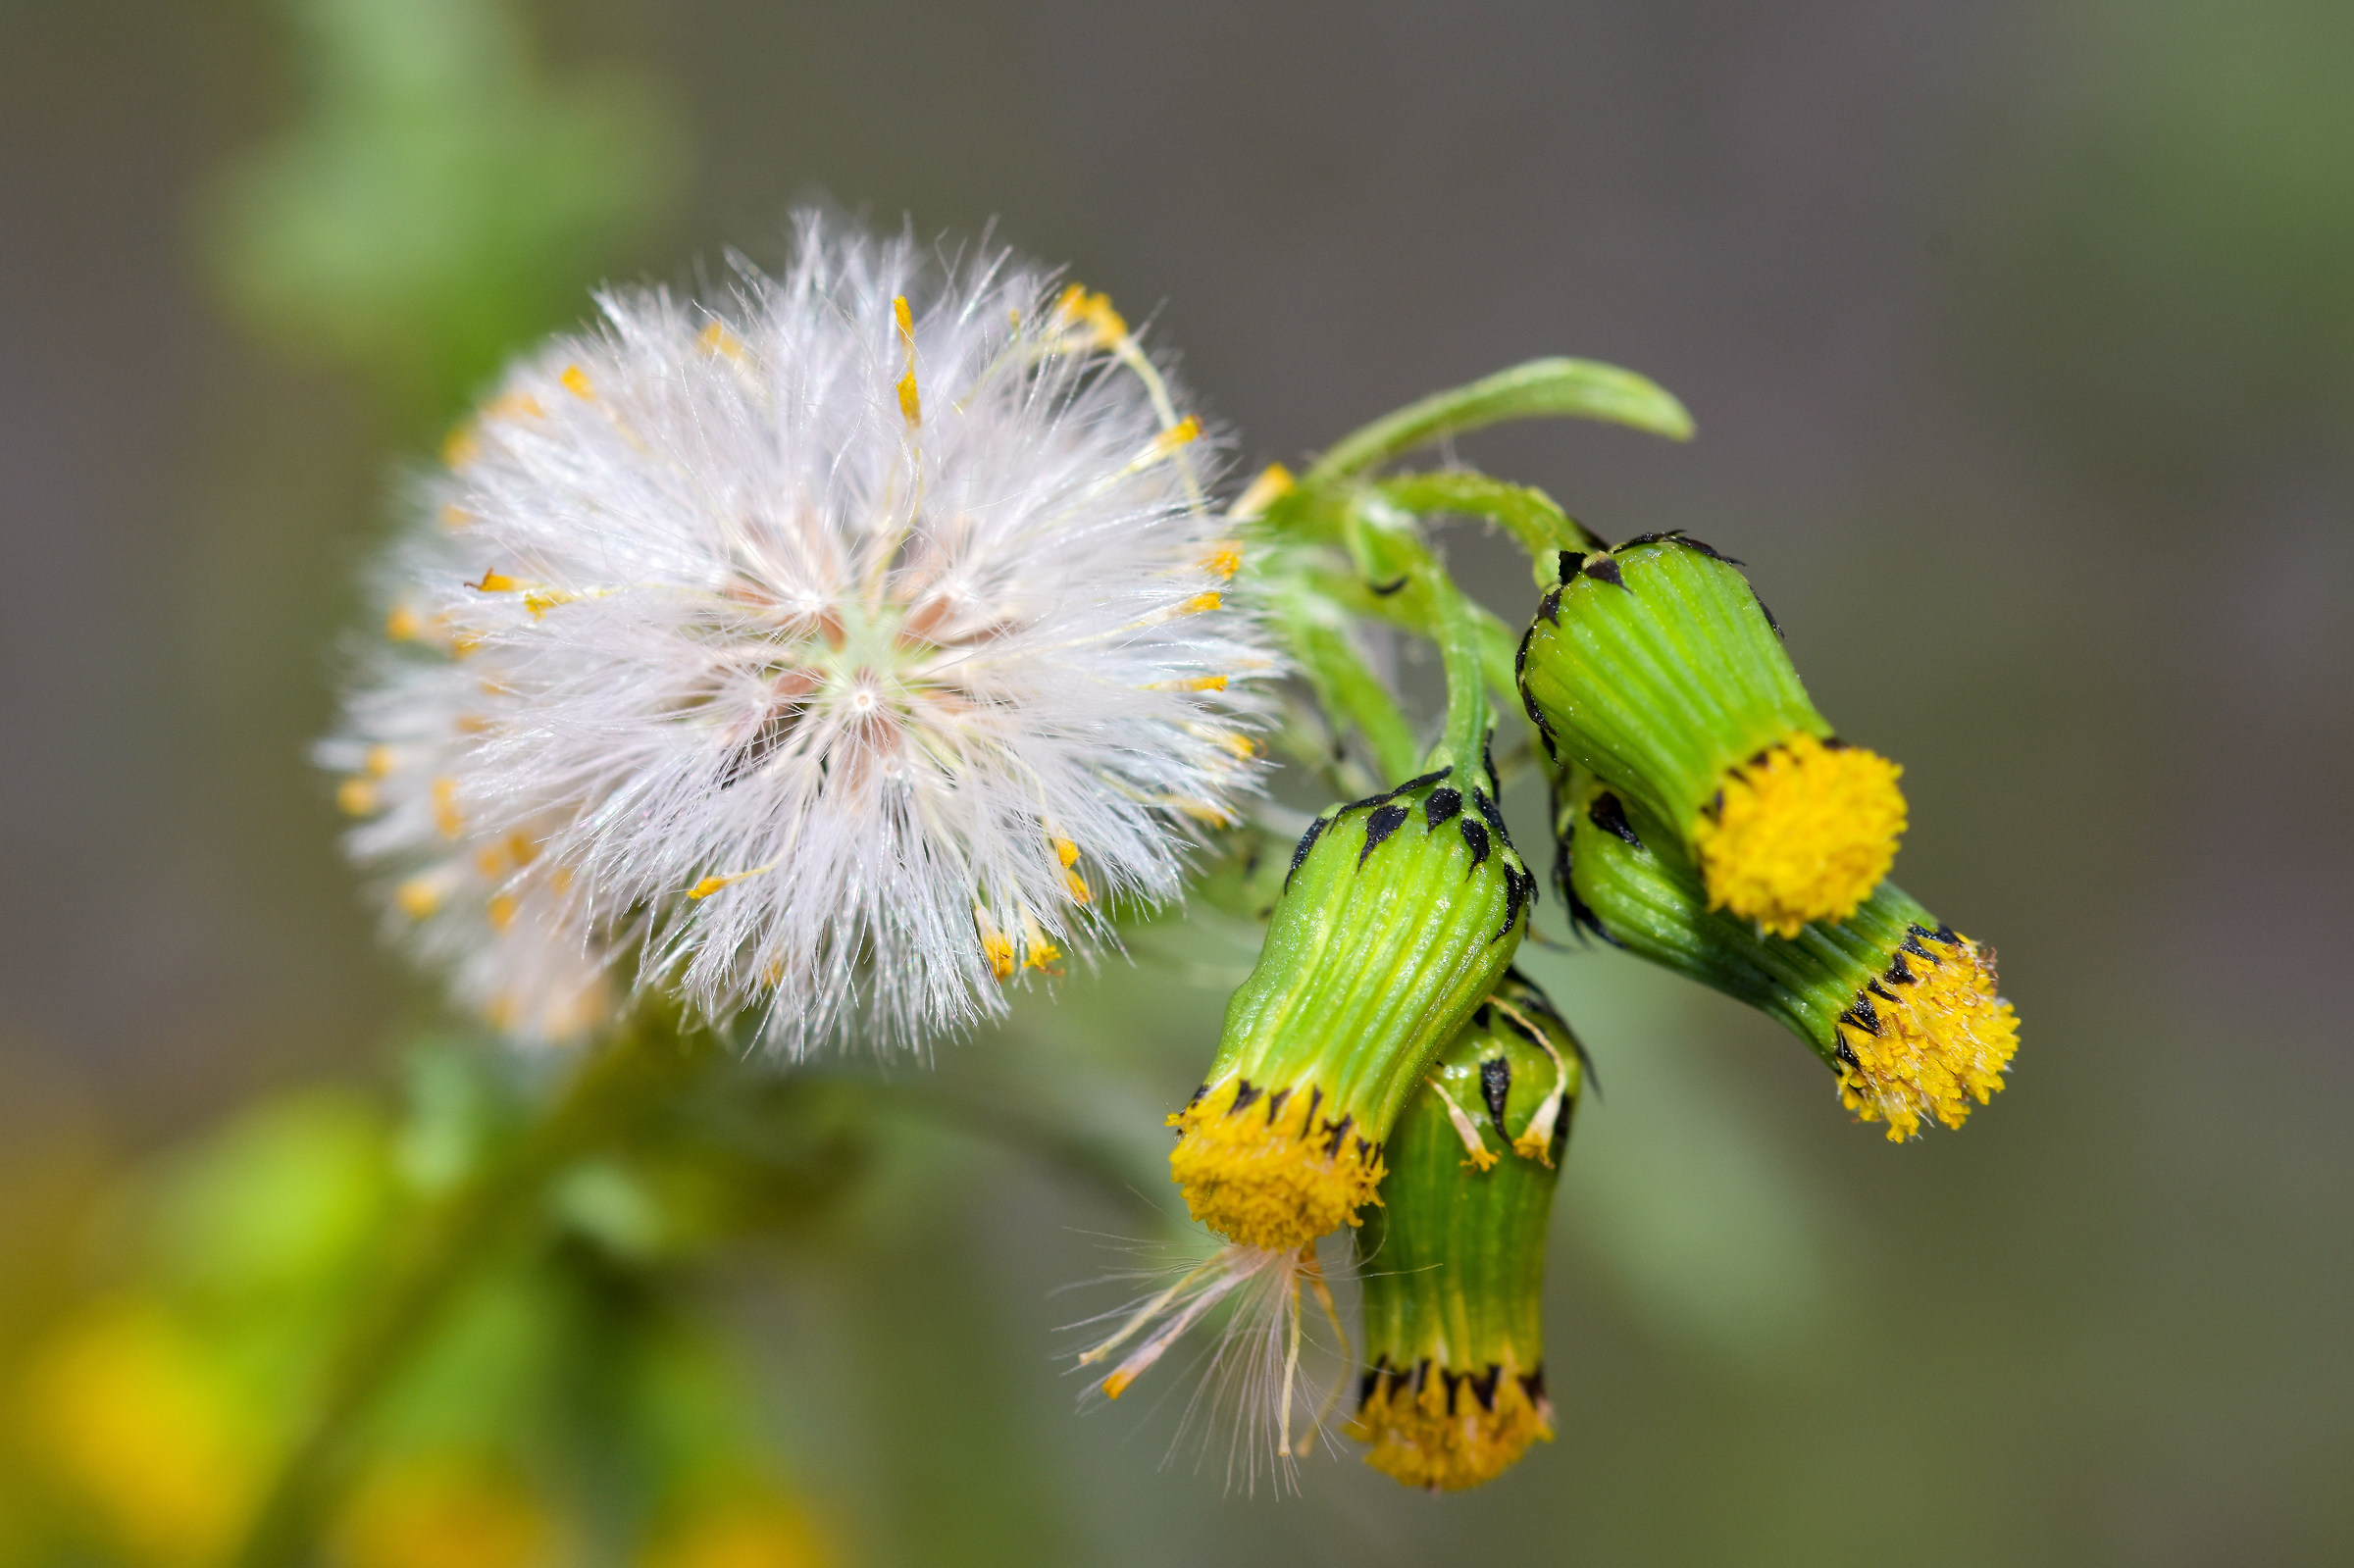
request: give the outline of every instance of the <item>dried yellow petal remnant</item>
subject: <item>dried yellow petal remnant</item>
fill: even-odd
[[[1276,500],[1296,488],[1294,476],[1284,464],[1271,464],[1253,480],[1231,507],[1229,515],[1236,520],[1249,520],[1260,515]]]
[[[1910,1138],[1930,1116],[1949,1128],[1960,1128],[1975,1104],[1984,1104],[2003,1087],[2003,1075],[2018,1046],[2018,1020],[2012,1005],[1997,993],[1993,952],[1947,928],[1933,934],[1915,927],[1883,975],[1859,992],[1854,1006],[1836,1021],[1841,1102],[1864,1122],[1886,1121],[1891,1142]]]
[[[1296,1248],[1343,1226],[1360,1224],[1356,1210],[1379,1201],[1377,1189],[1385,1169],[1380,1147],[1356,1132],[1352,1116],[1321,1114],[1335,1108],[1319,1089],[1306,1085],[1271,1091],[1238,1077],[1203,1091],[1168,1123],[1180,1131],[1170,1169],[1194,1218],[1234,1241],[1268,1248]]]
[[[1712,910],[1722,908],[1782,938],[1793,937],[1810,922],[1846,920],[1888,873],[1907,823],[1907,805],[1897,784],[1900,766],[1868,750],[1822,742],[1801,733],[1726,774],[1717,802],[1703,814],[1693,834]]]
[[[742,341],[720,322],[716,321],[709,322],[698,336],[698,342],[707,352],[742,363],[745,359],[746,351]]]
[[[1513,1364],[1492,1364],[1477,1372],[1450,1370],[1425,1361],[1412,1368],[1391,1369],[1384,1360],[1368,1375],[1366,1394],[1348,1430],[1351,1437],[1371,1445],[1365,1462],[1407,1485],[1441,1491],[1466,1490],[1493,1479],[1515,1462],[1534,1441],[1551,1441],[1554,1433],[1541,1368],[1523,1376]]]
[[[456,804],[456,782],[454,778],[444,776],[434,779],[431,786],[434,817],[436,828],[443,835],[455,838],[463,830],[463,817]]]

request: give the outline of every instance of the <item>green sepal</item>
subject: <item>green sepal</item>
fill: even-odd
[[[1325,1120],[1352,1117],[1357,1136],[1379,1142],[1431,1059],[1495,986],[1518,947],[1538,885],[1508,838],[1485,779],[1452,768],[1320,815],[1297,847],[1255,967],[1229,1002],[1219,1052],[1203,1084],[1214,1087],[1237,1077],[1263,1087],[1321,1091]]]
[[[1709,911],[1701,874],[1651,812],[1627,802],[1591,777],[1578,777],[1558,800],[1557,833],[1565,851],[1555,871],[1573,922],[1638,955],[1749,1004],[1785,1024],[1837,1071],[1838,1022],[1917,936],[1958,940],[1934,916],[1891,882],[1884,881],[1846,921],[1810,923],[1794,939],[1759,935],[1753,925],[1721,910]]]
[[[1525,709],[1557,762],[1584,769],[1631,803],[1670,826],[1688,849],[1695,822],[1720,789],[1726,772],[1798,733],[1828,738],[1832,729],[1812,704],[1765,609],[1738,567],[1698,542],[1666,534],[1631,541],[1612,551],[1562,555],[1566,580],[1546,595],[1521,646],[1516,667]]]
[[[1463,1373],[1510,1365],[1532,1375],[1542,1366],[1542,1290],[1547,1228],[1583,1070],[1579,1045],[1542,991],[1512,972],[1441,1052],[1391,1131],[1380,1203],[1356,1233],[1368,1388],[1380,1368],[1404,1376],[1427,1359],[1441,1372]],[[1480,1169],[1454,1113],[1463,1114],[1494,1163]],[[1551,1119],[1536,1149],[1517,1147],[1540,1113]]]

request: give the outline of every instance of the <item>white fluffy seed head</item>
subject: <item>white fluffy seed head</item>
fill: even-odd
[[[778,278],[744,270],[731,295],[700,304],[646,290],[606,293],[597,331],[556,339],[522,363],[452,442],[391,560],[390,627],[404,645],[370,661],[326,760],[356,771],[379,744],[432,753],[423,810],[383,797],[351,848],[401,886],[463,838],[530,842],[532,868],[478,891],[492,897],[545,884],[543,927],[598,974],[618,950],[713,1020],[751,1013],[766,1043],[793,1055],[850,1035],[913,1045],[1002,1009],[1002,984],[1100,939],[1107,903],[1165,900],[1180,891],[1187,842],[1254,781],[1254,686],[1273,667],[1228,588],[1236,558],[1222,520],[1202,504],[1209,443],[1108,304],[998,256],[960,266],[803,221],[794,260]],[[420,947],[463,964],[512,962],[473,950],[453,919]]]

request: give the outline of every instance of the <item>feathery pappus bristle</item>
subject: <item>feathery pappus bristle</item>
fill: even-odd
[[[1267,1248],[1228,1242],[1211,1254],[1127,1277],[1158,1287],[1143,1297],[1078,1327],[1108,1332],[1076,1358],[1080,1369],[1111,1368],[1091,1382],[1089,1392],[1115,1400],[1206,1320],[1215,1325],[1213,1338],[1196,1361],[1194,1382],[1170,1448],[1171,1458],[1193,1439],[1206,1463],[1223,1436],[1227,1487],[1254,1491],[1263,1470],[1278,1489],[1296,1486],[1297,1464],[1324,1435],[1347,1385],[1351,1361],[1348,1336],[1315,1247]]]

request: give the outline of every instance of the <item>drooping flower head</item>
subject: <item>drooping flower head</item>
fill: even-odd
[[[1953,1129],[2000,1089],[2019,1041],[2013,1006],[1998,993],[1993,951],[1952,930],[1892,883],[1883,882],[1846,920],[1809,923],[1788,937],[1760,934],[1752,925],[1708,907],[1701,875],[1658,820],[1581,773],[1561,791],[1558,830],[1566,852],[1561,865],[1575,919],[1621,946],[1758,1007],[1799,1034],[1837,1075],[1842,1103],[1863,1122],[1885,1122],[1890,1140],[1904,1141],[1931,1119]]]
[[[1492,989],[1517,948],[1537,886],[1506,835],[1490,776],[1451,767],[1318,816],[1299,844],[1255,966],[1229,1003],[1218,1052],[1195,1097],[1168,1121],[1179,1130],[1170,1169],[1195,1218],[1236,1242],[1278,1250],[1297,1247],[1358,1218],[1382,1180],[1382,1141],[1430,1060]]]
[[[1179,889],[1188,835],[1224,819],[1253,776],[1249,681],[1269,663],[1226,592],[1239,557],[1206,504],[1202,428],[1107,302],[997,256],[959,266],[806,222],[781,278],[744,271],[728,296],[691,303],[656,289],[609,292],[596,330],[555,339],[511,369],[499,390],[452,438],[389,570],[391,648],[371,661],[328,759],[367,786],[354,853],[386,872],[396,918],[431,922],[449,905],[399,892],[484,845],[513,852],[487,888],[520,921],[537,878],[564,912],[547,926],[587,956],[623,948],[710,1018],[752,1013],[768,1044],[793,1054],[853,1033],[910,1044],[1001,1008],[1000,985],[1099,936],[1106,901],[1166,899]],[[420,940],[430,954],[475,950],[456,932]],[[423,791],[392,788],[415,752]]]
[[[1554,1436],[1543,1369],[1542,1301],[1546,1237],[1559,1169],[1584,1073],[1576,1041],[1541,990],[1512,972],[1438,1057],[1393,1130],[1380,1205],[1356,1235],[1364,1330],[1363,1370],[1351,1435],[1369,1444],[1366,1461],[1406,1485],[1450,1492],[1483,1484],[1513,1464],[1531,1443]]]
[[[1671,829],[1702,872],[1710,909],[1726,909],[1764,930],[1790,937],[1810,921],[1846,919],[1889,872],[1908,817],[1895,763],[1840,741],[1811,702],[1764,608],[1736,564],[1679,533],[1635,538],[1607,551],[1561,552],[1560,583],[1547,594],[1521,647],[1519,670],[1525,708],[1558,760],[1586,769]]]

